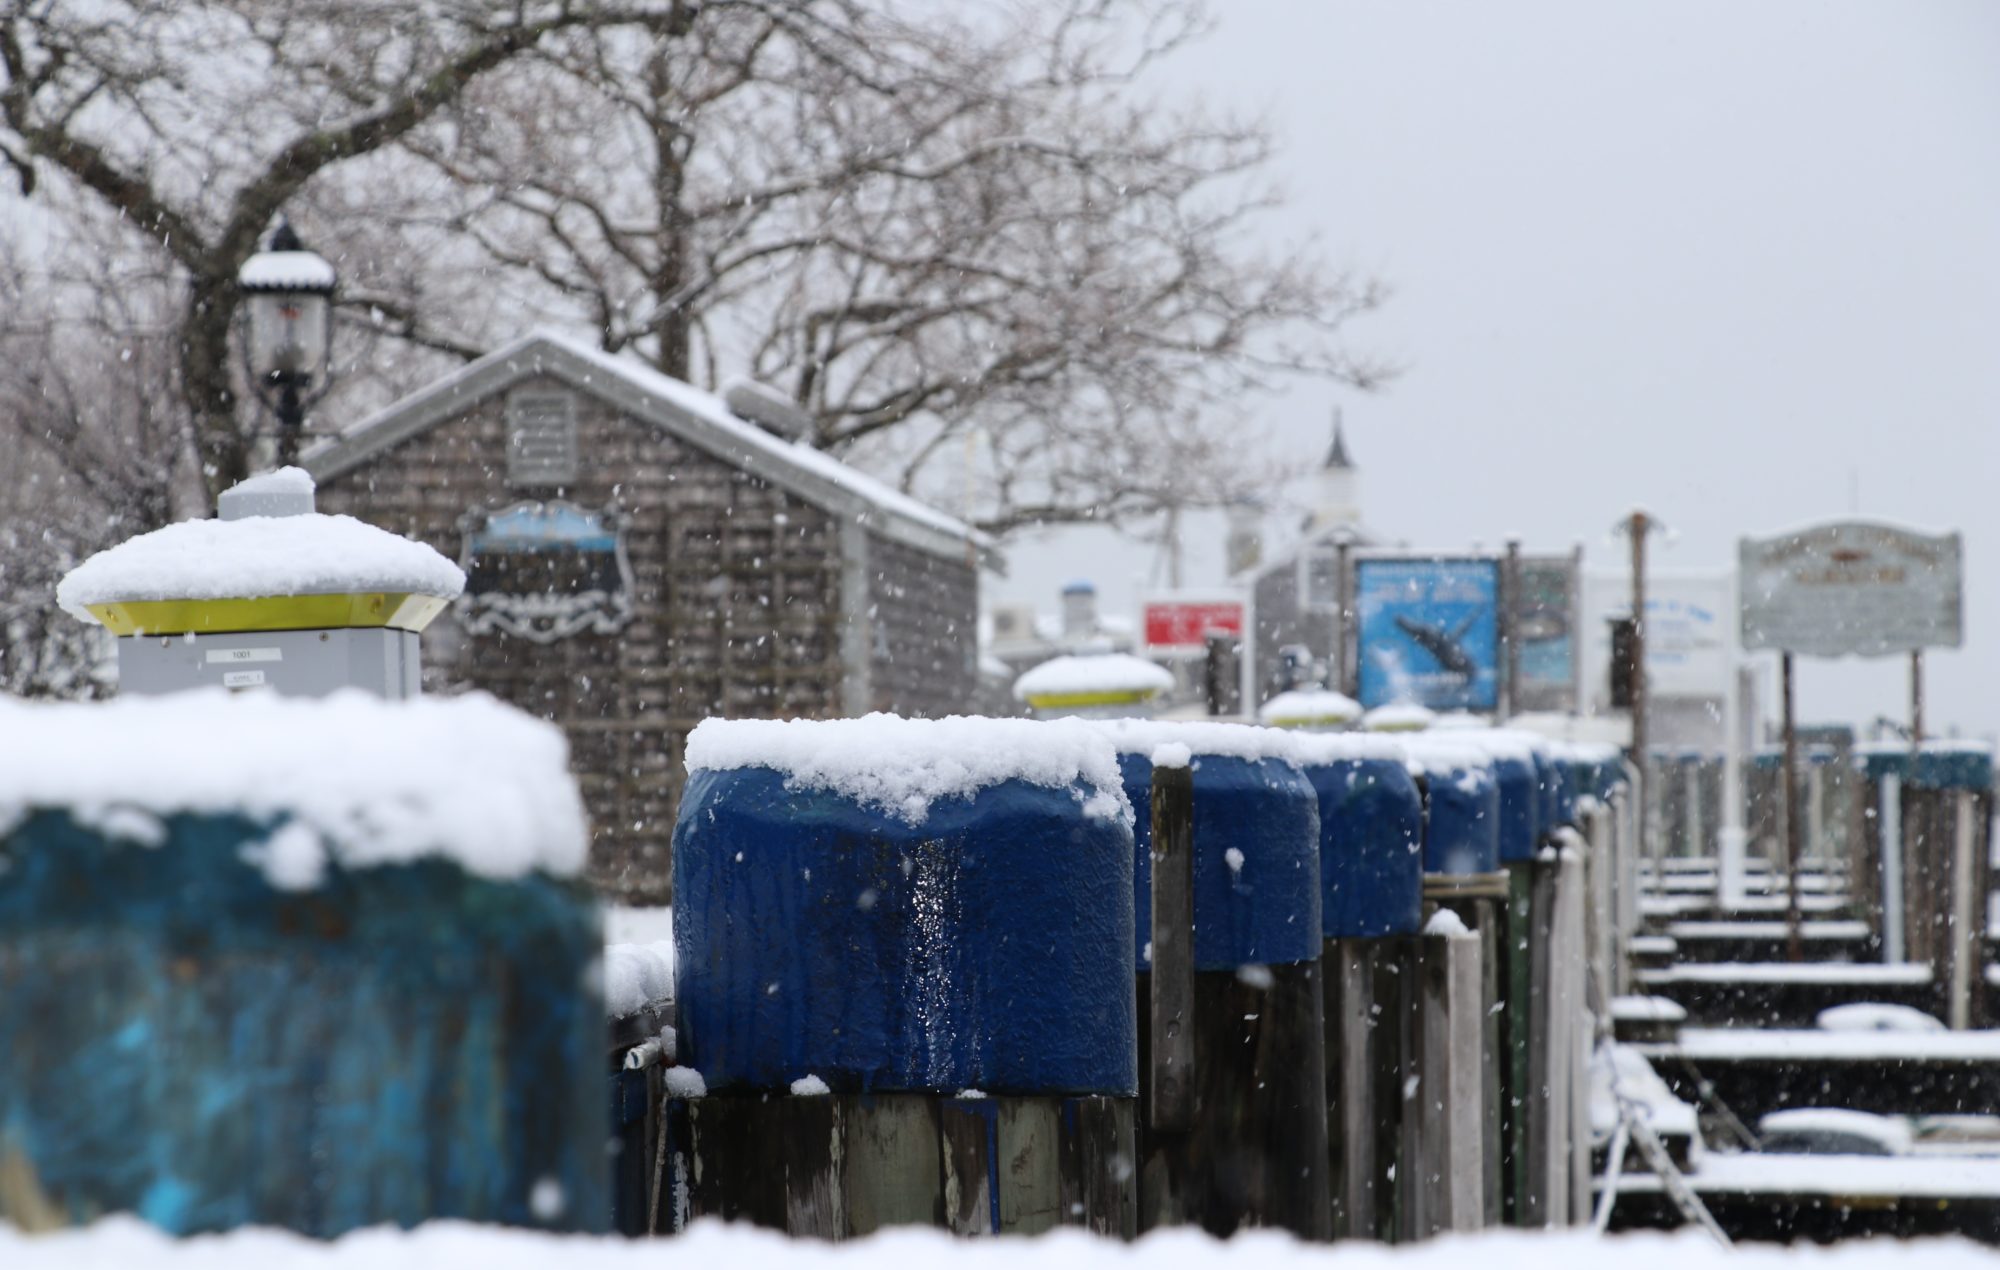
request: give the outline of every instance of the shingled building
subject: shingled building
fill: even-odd
[[[783,412],[731,393],[738,407],[638,363],[556,335],[539,332],[492,353],[348,429],[304,457],[319,486],[319,505],[427,542],[466,567],[467,593],[426,635],[427,687],[483,689],[563,725],[594,826],[593,873],[609,894],[632,901],[662,901],[670,892],[669,845],[687,734],[704,716],[826,717],[880,710],[929,716],[968,710],[976,688],[978,568],[999,562],[983,536],[783,433]]]

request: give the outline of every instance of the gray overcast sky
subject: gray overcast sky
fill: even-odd
[[[1173,67],[1162,95],[1183,83],[1217,104],[1267,112],[1286,145],[1279,175],[1292,206],[1269,225],[1276,236],[1318,235],[1332,258],[1381,274],[1397,291],[1387,312],[1354,328],[1356,341],[1406,363],[1406,375],[1380,396],[1306,385],[1269,405],[1273,434],[1302,464],[1317,457],[1333,402],[1344,402],[1372,524],[1426,548],[1491,543],[1518,532],[1533,549],[1584,543],[1591,568],[1620,567],[1605,528],[1637,502],[1672,524],[1678,538],[1655,557],[1664,569],[1724,568],[1739,537],[1849,513],[1860,513],[1966,534],[1968,648],[1930,655],[1930,724],[2000,731],[2000,588],[1991,583],[2000,516],[1992,481],[2000,396],[2000,3],[1794,1],[1685,3],[1223,0],[1216,32]],[[1018,547],[997,596],[1052,603],[1055,585],[1080,572],[1094,577],[1113,608],[1132,601],[1151,555],[1085,532]],[[1802,715],[1858,719],[1905,711],[1906,668],[1895,662],[1801,663]],[[1215,531],[1197,527],[1189,582],[1216,581]]]

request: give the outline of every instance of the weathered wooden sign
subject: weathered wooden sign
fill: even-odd
[[[1915,651],[1927,647],[1956,647],[1962,643],[1962,554],[1960,534],[1929,536],[1881,523],[1850,521],[1825,524],[1764,539],[1743,539],[1740,544],[1740,603],[1743,648],[1767,648],[1811,656],[1876,656]]]

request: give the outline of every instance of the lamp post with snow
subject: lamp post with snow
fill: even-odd
[[[245,301],[244,345],[249,380],[256,393],[278,421],[277,460],[281,467],[297,460],[307,405],[326,389],[331,345],[331,300],[337,278],[330,262],[305,247],[287,221],[281,222],[264,249],[248,258],[238,273],[238,284]]]

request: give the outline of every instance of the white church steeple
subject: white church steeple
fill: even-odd
[[[1333,414],[1333,437],[1326,459],[1315,476],[1311,496],[1311,508],[1305,525],[1308,536],[1316,536],[1339,526],[1358,528],[1361,522],[1359,471],[1349,454],[1345,440],[1341,409],[1336,405]]]

